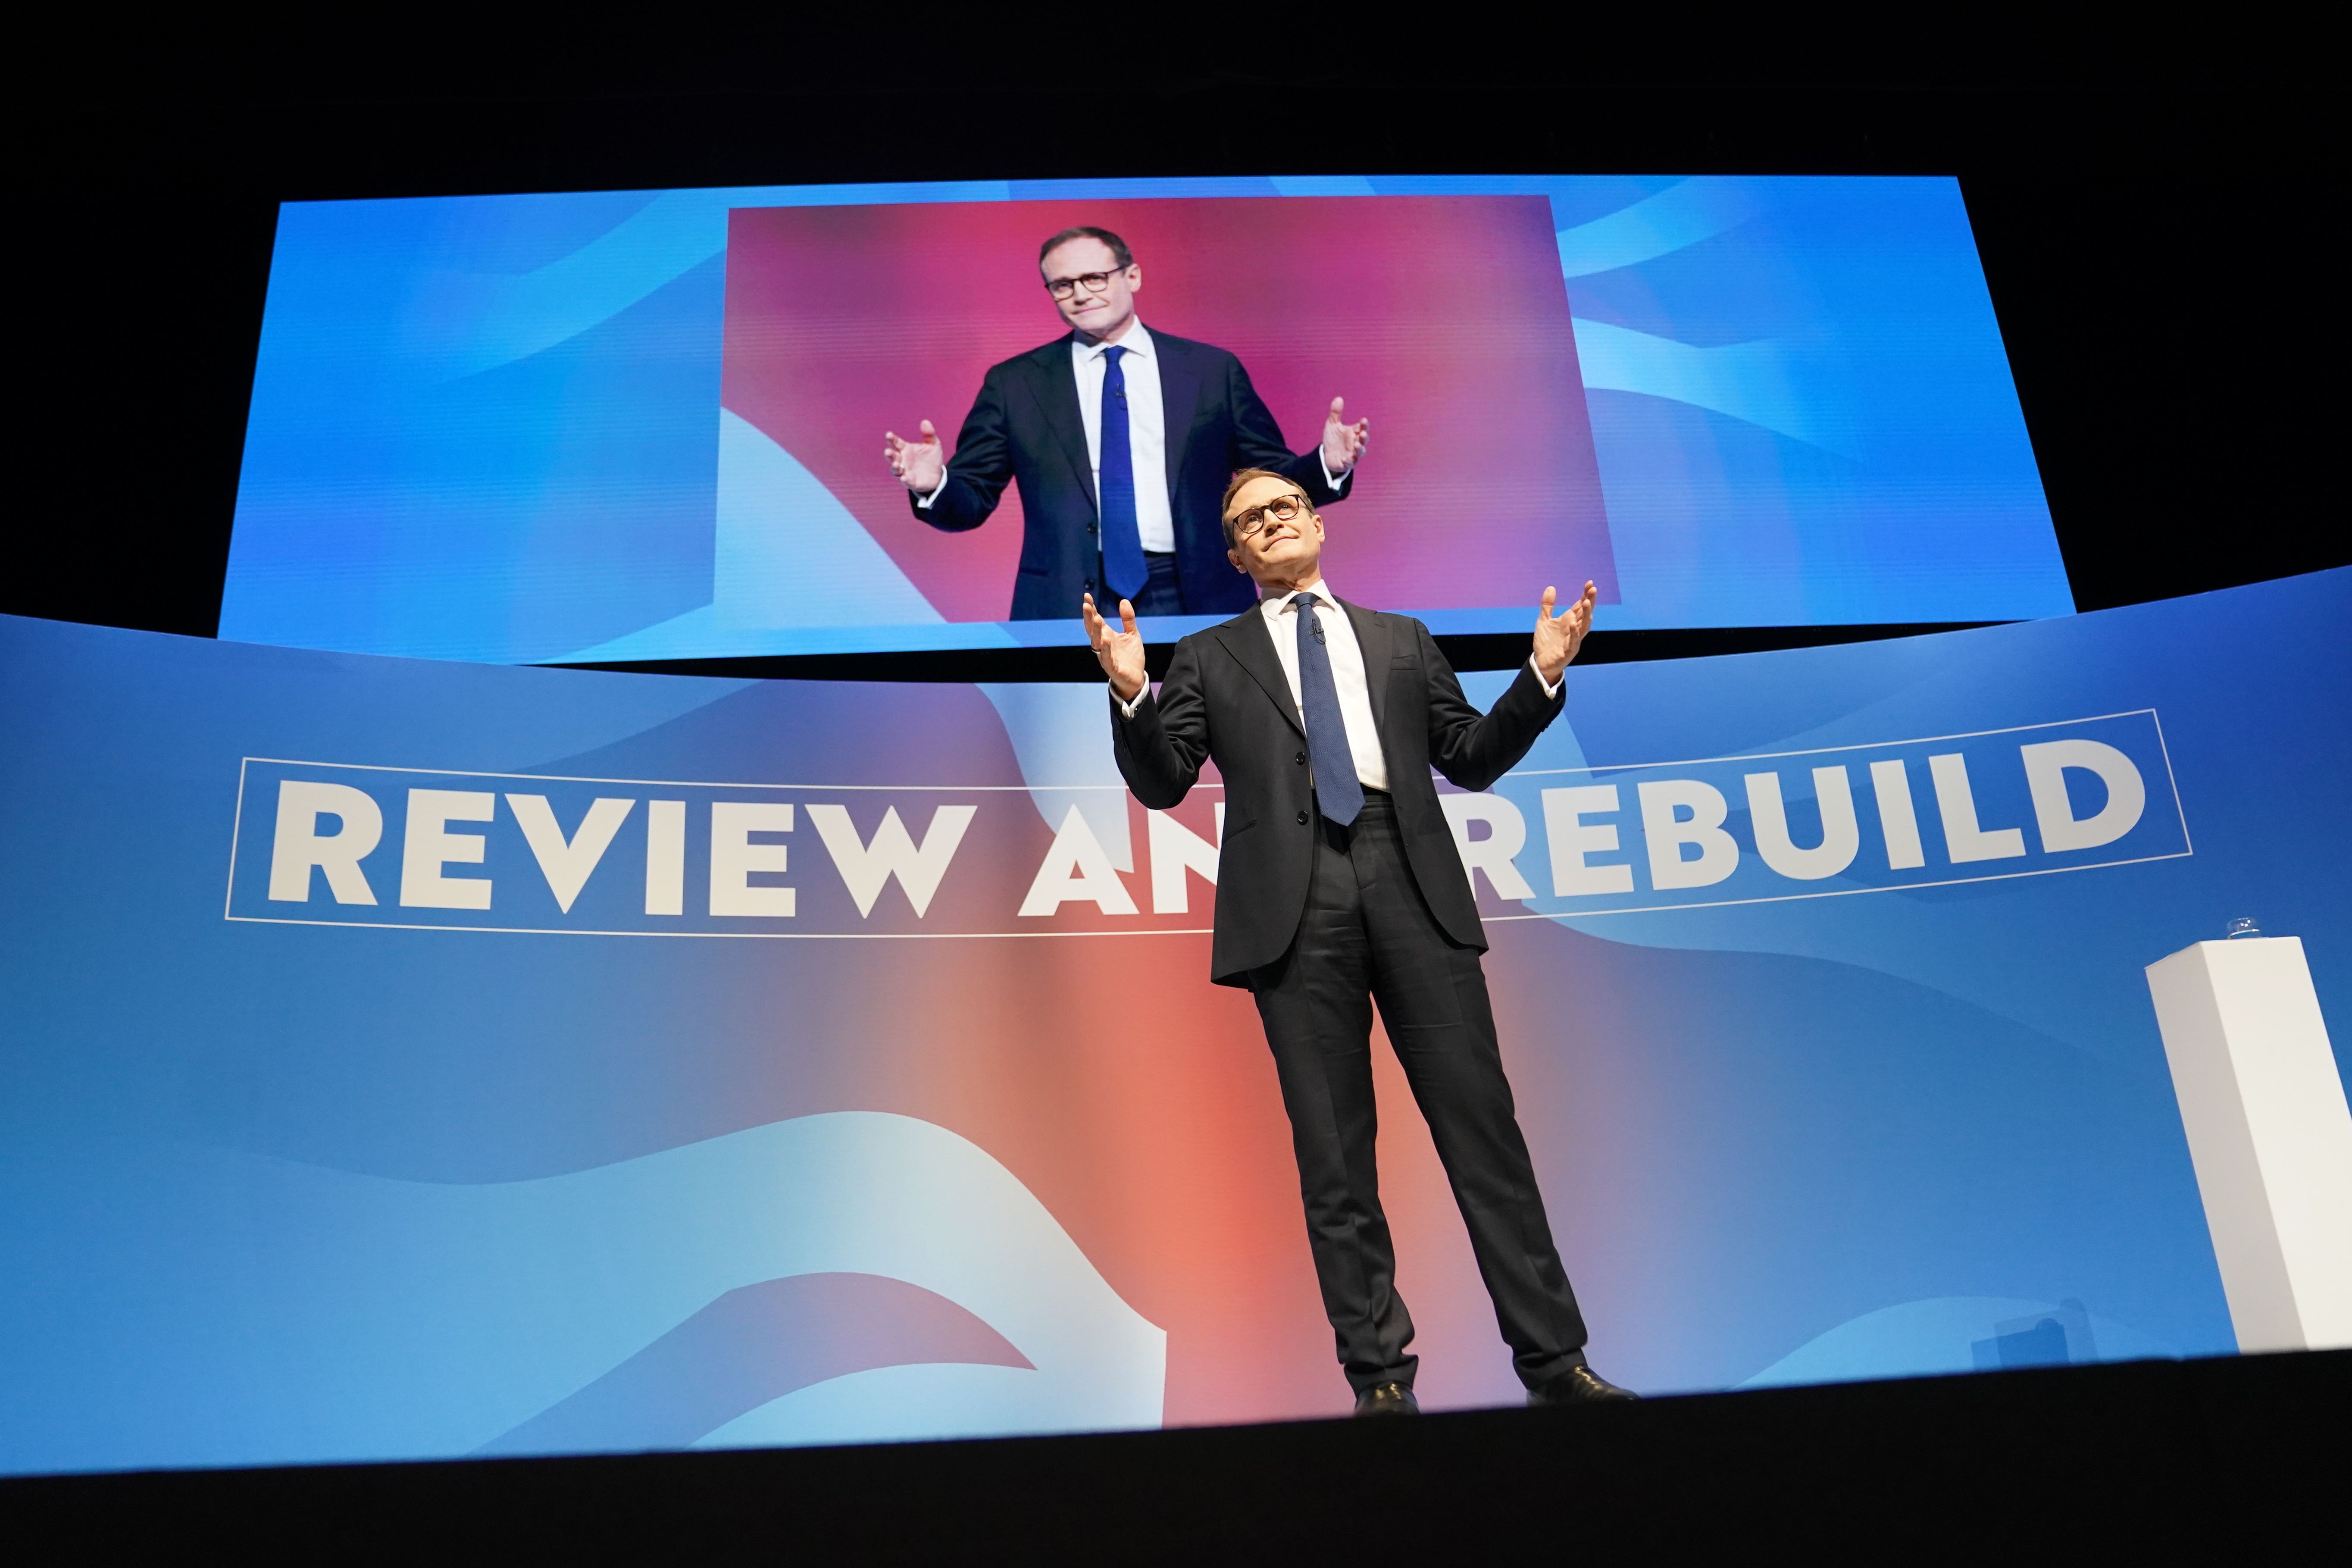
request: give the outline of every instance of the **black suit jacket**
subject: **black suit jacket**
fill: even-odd
[[[1226,785],[1226,809],[1215,903],[1211,978],[1219,984],[1247,985],[1248,972],[1276,961],[1288,950],[1304,913],[1316,832],[1307,741],[1270,634],[1256,606],[1234,620],[1181,639],[1157,698],[1146,695],[1130,720],[1111,698],[1116,758],[1131,791],[1147,807],[1167,810],[1183,800],[1205,760],[1214,760]],[[1564,705],[1565,686],[1551,698],[1528,665],[1486,715],[1470,705],[1449,665],[1421,621],[1343,603],[1361,650],[1394,806],[1413,879],[1442,930],[1455,942],[1484,952],[1486,946],[1471,888],[1431,779],[1432,767],[1464,789],[1485,790],[1517,763]]]
[[[929,508],[910,496],[917,517],[937,528],[956,532],[978,527],[992,514],[1009,479],[1019,486],[1026,529],[1009,616],[1013,620],[1077,616],[1083,594],[1101,595],[1099,511],[1066,336],[992,367],[958,437],[944,487]],[[1153,331],[1166,422],[1167,481],[1174,523],[1176,564],[1187,614],[1230,613],[1255,603],[1255,588],[1227,559],[1218,503],[1234,470],[1263,467],[1294,480],[1318,508],[1349,493],[1352,471],[1335,489],[1326,484],[1317,448],[1293,455],[1237,357],[1224,350]]]

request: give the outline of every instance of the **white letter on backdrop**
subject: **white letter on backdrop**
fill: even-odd
[[[683,914],[686,801],[656,799],[648,802],[645,912],[650,915],[679,915]]]
[[[1813,768],[1812,778],[1823,831],[1822,843],[1810,850],[1795,847],[1790,835],[1779,774],[1775,772],[1747,774],[1745,780],[1752,826],[1759,856],[1774,872],[1795,880],[1824,879],[1845,870],[1859,851],[1858,824],[1846,770],[1843,765]]]
[[[377,901],[358,864],[380,841],[383,826],[380,807],[372,796],[353,787],[331,783],[287,779],[280,783],[269,881],[270,900],[308,902],[313,866],[322,870],[336,903],[374,905]],[[334,815],[340,819],[337,833],[320,837],[316,830],[320,815]]]
[[[1885,760],[1870,763],[1870,773],[1890,869],[1919,868],[1925,866],[1925,857],[1904,761]]]
[[[1722,826],[1727,816],[1727,798],[1710,784],[1692,779],[1640,783],[1638,789],[1653,887],[1661,889],[1709,886],[1726,879],[1736,870],[1739,858],[1737,844]],[[1685,859],[1681,853],[1683,847],[1693,843],[1701,849],[1697,859]],[[1692,814],[1686,817],[1678,815],[1685,807]]]
[[[1520,808],[1505,797],[1484,793],[1456,793],[1439,796],[1460,858],[1475,896],[1475,871],[1485,870],[1496,895],[1506,900],[1528,900],[1538,895],[1514,865],[1513,858],[1524,847],[1528,829]],[[1483,839],[1472,840],[1467,831],[1472,821],[1489,824],[1490,834]]]
[[[946,805],[936,807],[920,847],[913,842],[894,805],[887,809],[870,845],[861,841],[845,805],[811,804],[805,808],[862,915],[867,917],[891,876],[897,876],[919,919],[923,916],[977,810],[972,805]]]
[[[2146,790],[2142,775],[2127,755],[2115,748],[2088,739],[2068,739],[2021,747],[2044,853],[2101,847],[2126,836],[2137,823],[2145,808]],[[2074,818],[2063,774],[2068,767],[2094,773],[2105,783],[2108,798],[2100,811],[2087,819]]]
[[[488,822],[494,817],[496,795],[488,792],[452,791],[415,788],[408,792],[400,903],[404,907],[487,910],[491,908],[491,879],[442,876],[442,866],[450,863],[480,864],[485,859],[486,839],[481,835],[450,833],[445,828],[447,821]]]
[[[1163,811],[1147,812],[1153,910],[1155,913],[1187,913],[1189,902],[1186,871],[1197,872],[1213,888],[1217,882],[1218,860],[1225,814],[1225,802],[1216,802],[1214,809],[1216,845],[1204,840]]]
[[[544,795],[509,794],[506,798],[562,912],[569,910],[635,803],[630,799],[604,797],[595,798],[573,837],[567,842]]]
[[[1633,868],[1625,864],[1590,866],[1583,858],[1589,852],[1616,852],[1620,847],[1619,830],[1614,824],[1584,825],[1580,816],[1612,814],[1621,810],[1619,790],[1614,784],[1548,789],[1541,791],[1554,893],[1561,897],[1629,893],[1634,890]]]
[[[1956,752],[1931,756],[1929,762],[1949,859],[1956,864],[2024,856],[2021,828],[1984,830],[1979,826],[1964,758]]]
[[[1065,901],[1093,901],[1105,915],[1132,915],[1139,912],[1105,850],[1076,804],[1068,810],[1018,912],[1023,917],[1052,917]]]
[[[781,833],[793,831],[794,808],[790,803],[713,802],[711,807],[709,909],[713,917],[793,917],[796,910],[795,889],[786,887],[751,886],[748,878],[754,873],[782,873],[788,869],[788,846],[750,842],[752,833]]]

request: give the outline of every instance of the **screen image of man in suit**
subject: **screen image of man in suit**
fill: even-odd
[[[1144,275],[1121,237],[1106,229],[1083,226],[1053,237],[1040,248],[1041,279],[1070,332],[989,369],[950,459],[928,417],[912,442],[886,432],[886,458],[920,520],[947,531],[977,529],[993,513],[1007,480],[1018,485],[1026,525],[1009,615],[1016,621],[1072,615],[1085,594],[1130,600],[1141,615],[1232,613],[1254,602],[1252,588],[1228,566],[1217,507],[1231,473],[1256,466],[1288,477],[1319,506],[1347,496],[1369,437],[1369,421],[1344,422],[1344,398],[1333,397],[1318,447],[1300,455],[1286,449],[1278,426],[1235,355],[1204,343],[1147,331],[1135,313]]]
[[[1212,943],[1212,981],[1254,993],[1291,1124],[1313,1261],[1359,1415],[1415,1413],[1412,1321],[1394,1287],[1394,1251],[1378,1194],[1370,1030],[1375,1004],[1444,1168],[1530,1405],[1633,1398],[1586,1364],[1586,1329],[1552,1237],[1502,1062],[1480,958],[1486,946],[1474,896],[1431,778],[1433,767],[1461,788],[1483,791],[1517,763],[1564,705],[1565,669],[1591,626],[1594,584],[1564,612],[1545,589],[1529,659],[1489,713],[1475,710],[1423,623],[1339,600],[1320,573],[1324,527],[1300,484],[1280,472],[1244,471],[1220,507],[1231,564],[1264,595],[1238,617],[1181,639],[1156,698],[1148,689],[1143,642],[1126,602],[1114,629],[1087,598],[1082,616],[1110,685],[1114,752],[1133,795],[1153,810],[1175,807],[1213,760],[1227,789]]]

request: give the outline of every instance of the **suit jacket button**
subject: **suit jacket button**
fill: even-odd
[[[1296,754],[1295,762],[1299,764],[1306,764],[1308,761],[1308,753],[1303,750]]]
[[[1089,534],[1093,534],[1098,531],[1098,525],[1092,523],[1088,523],[1086,530]]]
[[[1307,824],[1309,820],[1309,814],[1302,810],[1297,814],[1297,824],[1303,826]]]

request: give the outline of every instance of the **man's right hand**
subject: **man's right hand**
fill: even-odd
[[[895,477],[917,496],[926,496],[937,489],[946,475],[943,444],[930,420],[920,421],[920,440],[910,442],[887,431],[885,454]]]
[[[1090,593],[1083,597],[1083,617],[1089,640],[1116,695],[1124,702],[1132,702],[1148,683],[1144,644],[1129,601],[1122,598],[1118,605],[1123,629],[1114,629],[1098,612]]]

